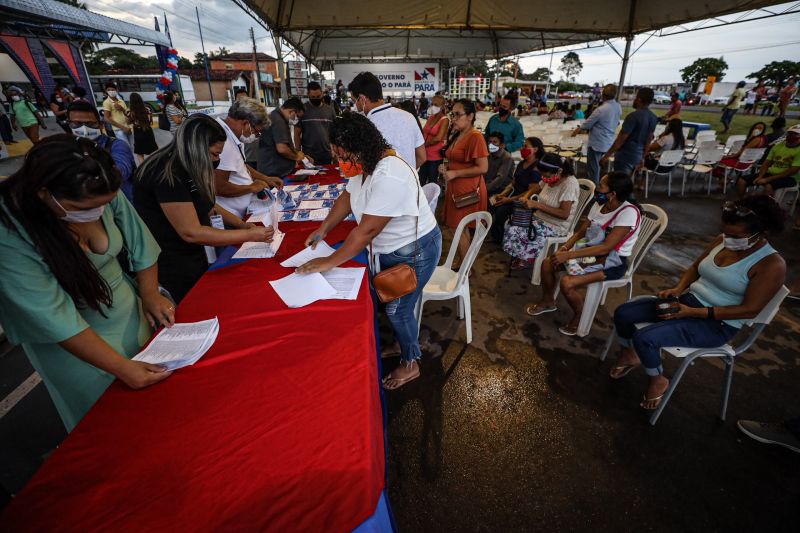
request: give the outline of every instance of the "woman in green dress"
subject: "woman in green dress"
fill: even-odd
[[[34,368],[40,374],[68,431],[70,432],[116,377],[132,388],[142,388],[165,379],[170,374],[161,367],[131,360],[151,335],[156,324],[172,326],[175,314],[171,302],[159,294],[157,279],[158,245],[119,188],[122,181],[110,155],[91,140],[58,134],[45,139],[30,149],[20,170],[0,184],[0,323],[11,341],[22,345]],[[126,260],[130,271],[135,273],[135,282],[124,273],[119,260]]]

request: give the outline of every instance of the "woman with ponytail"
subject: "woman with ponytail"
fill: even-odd
[[[109,154],[89,139],[57,134],[38,143],[28,153],[20,170],[0,184],[0,321],[11,342],[21,344],[34,368],[41,375],[68,432],[73,428],[116,377],[132,388],[143,388],[171,375],[161,367],[131,360],[159,325],[172,326],[175,317],[171,302],[159,294],[156,263],[160,249],[120,189],[121,178]],[[129,270],[135,273],[136,283],[125,275],[120,263],[124,249]]]

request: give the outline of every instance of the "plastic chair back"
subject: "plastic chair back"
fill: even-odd
[[[710,165],[715,165],[720,162],[723,156],[723,151],[721,146],[715,144],[715,148],[705,148],[701,147],[695,160],[694,161],[695,164]]]
[[[656,140],[666,129],[666,124],[657,124],[655,128],[653,135]]]
[[[572,220],[568,232],[568,236],[573,233],[578,221],[582,216],[588,205],[593,200],[596,187],[595,183],[587,179],[578,179],[580,190],[577,208],[576,207],[575,215]]]
[[[431,210],[435,215],[437,205],[441,190],[440,186],[436,183],[428,183],[421,188],[427,200]]]
[[[718,149],[723,147],[713,139],[704,139],[697,142],[698,151],[705,150]]]
[[[483,211],[465,216],[460,222],[454,234],[452,242],[445,262],[443,266],[451,270],[453,262],[462,233],[466,230],[467,225],[475,223],[475,231],[469,248],[466,255],[462,260],[456,284],[456,289],[460,287],[466,279],[476,259],[481,246],[487,235],[492,222],[492,217],[490,213]]]
[[[759,161],[763,156],[766,150],[765,148],[748,148],[743,151],[738,160],[739,163],[750,164]]]
[[[650,247],[660,236],[666,229],[668,222],[668,217],[665,211],[659,207],[652,204],[641,204],[641,218],[639,234],[633,248],[631,256],[629,258],[629,265],[627,275],[632,275],[637,269]]]
[[[666,167],[673,167],[682,161],[684,151],[680,149],[676,150],[667,150],[662,153],[658,161],[659,166]]]
[[[777,291],[773,297],[765,306],[757,316],[745,322],[747,325],[751,326],[755,324],[762,324],[766,325],[770,323],[778,312],[781,304],[785,298],[791,291],[784,285]]]
[[[582,137],[577,136],[573,137],[569,131],[562,137],[559,146],[560,150],[567,151],[576,151],[580,150],[584,140]]]
[[[702,141],[712,140],[716,139],[717,132],[713,130],[704,130],[697,133],[695,138],[698,143]]]
[[[746,135],[731,135],[726,139],[725,147],[728,152],[734,151],[734,147],[736,143],[740,143],[739,146],[740,149],[746,139]],[[738,149],[735,150],[738,151]]]

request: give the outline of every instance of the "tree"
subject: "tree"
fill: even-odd
[[[722,81],[728,66],[723,57],[717,58],[711,58],[707,57],[697,59],[690,65],[680,70],[683,82],[687,83],[696,84],[706,79],[710,76],[715,76],[717,81]]]
[[[193,68],[200,69],[204,69],[205,67],[205,62],[203,53],[199,52],[198,52],[194,54],[194,59],[192,64]]]
[[[793,76],[800,76],[800,62],[787,60],[781,61],[773,61],[767,64],[761,69],[748,75],[747,78],[750,79],[764,80],[774,85],[784,82]]]
[[[568,79],[574,82],[577,75],[581,72],[583,65],[577,53],[575,52],[568,52],[561,60],[561,66],[557,69],[563,72]]]
[[[178,65],[178,69],[181,70],[185,70],[192,69],[193,67],[193,62],[188,59],[184,57],[179,57]]]
[[[213,51],[209,54],[209,58],[211,59],[226,56],[230,54],[230,52],[226,47],[222,46],[220,46],[217,51]]]
[[[110,47],[92,53],[86,63],[90,74],[100,74],[109,69],[121,69],[128,70],[158,68],[158,63],[155,56],[146,57],[142,56],[131,50],[120,47]]]
[[[552,78],[553,72],[547,68],[541,67],[535,70],[532,74],[528,75],[530,80],[535,81],[547,81]]]

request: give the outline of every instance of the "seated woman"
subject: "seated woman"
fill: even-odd
[[[371,244],[371,252],[377,255],[381,271],[402,264],[410,265],[416,272],[417,283],[415,291],[385,304],[385,311],[396,337],[401,364],[383,379],[384,388],[391,390],[397,388],[420,376],[418,361],[421,357],[418,325],[415,310],[423,289],[434,272],[441,255],[442,237],[433,214],[421,189],[416,172],[394,152],[371,121],[362,115],[349,112],[333,121],[330,131],[331,148],[338,160],[361,164],[364,173],[351,178],[344,193],[337,199],[329,214],[318,229],[308,236],[306,246],[315,246],[336,226],[352,213],[358,224],[348,235],[341,247],[328,257],[313,260],[296,269],[301,273],[325,272],[351,259]]]
[[[595,193],[595,203],[589,212],[588,219],[559,250],[543,262],[541,274],[542,296],[539,302],[526,308],[527,315],[534,316],[556,311],[555,294],[556,273],[560,270],[567,270],[567,274],[561,278],[560,287],[573,312],[572,318],[568,324],[558,329],[562,334],[572,336],[576,334],[584,302],[580,289],[592,283],[618,279],[626,274],[628,267],[627,259],[631,254],[639,233],[641,214],[632,197],[633,184],[629,175],[623,172],[612,172],[602,178]]]
[[[536,165],[541,175],[541,189],[536,200],[526,196],[520,200],[527,209],[533,210],[530,220],[526,226],[510,224],[506,226],[503,242],[503,250],[514,258],[511,266],[512,270],[520,270],[533,264],[545,245],[548,237],[565,235],[576,212],[580,191],[580,187],[570,162],[556,154],[546,153]]]
[[[536,137],[527,137],[520,151],[522,161],[518,163],[514,172],[512,183],[497,195],[490,197],[489,209],[493,217],[490,235],[493,240],[498,243],[502,243],[506,221],[512,216],[515,209],[515,202],[526,200],[541,190],[539,184],[541,177],[536,164],[545,153],[542,141]]]
[[[614,320],[622,350],[610,374],[612,379],[620,379],[641,363],[650,379],[641,407],[651,410],[657,408],[670,382],[664,375],[660,352],[662,347],[681,346],[696,348],[716,347],[727,343],[744,324],[745,320],[757,316],[785,281],[786,262],[766,240],[783,229],[785,215],[779,205],[770,197],[763,195],[726,203],[722,210],[721,234],[683,275],[676,286],[658,293],[660,298],[677,298],[680,304],[677,313],[657,317],[654,299],[641,299],[628,302],[615,309]],[[635,323],[649,322],[654,324],[637,330]]]
[[[658,159],[664,151],[671,150],[683,150],[685,147],[685,138],[683,132],[683,124],[681,119],[677,118],[673,118],[667,122],[666,128],[652,144],[647,148],[645,158],[645,168],[661,173],[665,172],[669,169],[658,165]]]
[[[215,204],[214,169],[227,139],[226,133],[217,121],[205,115],[198,114],[184,120],[171,143],[154,153],[140,166],[134,179],[134,203],[139,213],[162,248],[162,252],[158,259],[160,282],[176,302],[180,302],[208,268],[208,261],[204,246],[238,245],[250,241],[271,241],[273,236],[272,226],[267,227],[245,223],[240,218]],[[211,226],[211,217],[214,213],[220,216],[225,225],[232,229],[218,229]]]
[[[171,326],[175,320],[172,304],[159,294],[157,264],[159,247],[120,189],[122,179],[107,151],[89,139],[60,134],[43,139],[29,151],[20,169],[0,184],[0,321],[11,342],[21,344],[34,368],[41,375],[67,431],[71,431],[116,377],[132,388],[142,388],[158,382],[171,375],[161,367],[131,360],[147,341],[157,325]],[[120,261],[123,248],[130,271],[135,272],[135,283],[123,272]]]

